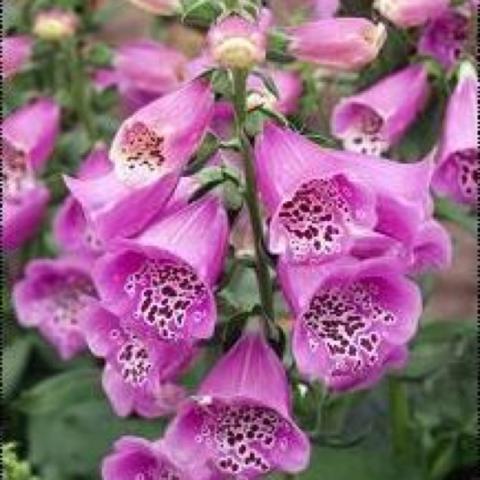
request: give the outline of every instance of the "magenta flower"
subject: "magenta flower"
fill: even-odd
[[[147,480],[186,480],[201,479],[197,472],[188,472],[183,468],[176,465],[174,459],[175,455],[172,448],[170,452],[161,441],[151,442],[141,438],[129,436],[124,436],[115,443],[114,448],[114,452],[105,458],[102,465],[102,480],[132,480],[136,479]]]
[[[25,35],[14,35],[2,38],[1,43],[2,52],[1,67],[1,74],[3,79],[7,79],[12,77],[23,68],[30,58],[32,51],[33,43],[32,39]]]
[[[276,470],[295,473],[305,469],[309,460],[310,448],[308,438],[292,421],[288,384],[283,365],[261,335],[253,332],[247,332],[243,337],[215,366],[199,388],[198,394],[184,404],[167,430],[165,437],[165,444],[175,446],[179,460],[183,464],[209,468],[221,478],[239,478],[252,479]]]
[[[50,99],[43,98],[21,108],[6,117],[2,124],[2,138],[4,191],[3,246],[9,250],[16,248],[33,235],[41,222],[49,197],[48,189],[36,178],[36,174],[43,166],[53,150],[58,132],[60,111],[58,105]]]
[[[96,267],[95,278],[103,304],[123,319],[131,328],[140,333],[154,334],[160,339],[173,342],[181,340],[189,341],[193,339],[208,338],[213,334],[216,318],[216,312],[212,289],[222,269],[228,238],[228,224],[226,213],[218,200],[213,197],[203,199],[175,212],[152,225],[139,236],[113,249],[99,260]]]
[[[458,83],[449,100],[443,127],[442,135],[436,156],[437,165],[432,182],[433,189],[439,196],[446,196],[458,202],[470,205],[474,205],[477,199],[479,173],[478,156],[477,107],[477,94],[478,82],[475,70],[470,63],[466,62],[460,68]]]
[[[337,70],[358,70],[374,60],[378,55],[386,39],[386,30],[383,24],[374,24],[365,18],[352,18],[342,17],[323,19],[301,25],[290,30],[291,40],[289,50],[294,56],[301,60]]]
[[[268,10],[263,9],[258,20],[254,22],[238,15],[231,15],[221,20],[209,30],[207,41],[208,41],[209,53],[214,61],[227,68],[234,68],[247,69],[257,64],[261,63],[265,60],[267,39],[266,37],[267,31],[271,23],[271,15]]]
[[[123,323],[120,317],[105,309],[98,303],[90,303],[81,318],[81,325],[88,347],[94,355],[106,359],[102,380],[103,387],[116,414],[123,417],[134,412],[144,417],[151,418],[171,414],[185,397],[184,388],[175,383],[180,374],[188,368],[195,352],[192,346],[183,342],[174,343],[161,341],[151,335],[138,335]]]
[[[142,40],[122,45],[116,52],[114,63],[118,87],[128,112],[133,112],[172,90],[180,85],[186,60],[185,56],[178,51],[153,40]]]
[[[468,39],[469,23],[469,18],[460,10],[449,9],[439,16],[430,21],[425,27],[418,44],[418,52],[423,55],[431,56],[441,63],[447,69],[451,68],[457,61],[463,52],[466,43]]]
[[[293,353],[299,371],[307,378],[321,380],[332,390],[345,390],[365,388],[377,382],[386,369],[402,366],[406,359],[406,344],[414,335],[422,309],[421,295],[417,286],[405,278],[392,260],[365,260],[360,262],[346,257],[340,260],[321,267],[309,266],[294,266],[280,261],[279,274],[283,290],[296,317],[293,338]]]
[[[400,139],[403,134],[416,118],[425,105],[429,92],[428,78],[426,69],[420,65],[412,65],[383,79],[366,90],[350,97],[342,99],[333,111],[331,126],[333,134],[342,139],[346,149],[367,154],[379,155]]]
[[[431,199],[429,193],[432,165],[427,161],[411,164],[401,164],[382,159],[343,152],[323,149],[290,130],[267,124],[256,144],[256,162],[258,186],[268,213],[271,218],[269,233],[269,249],[273,254],[285,255],[293,262],[316,262],[344,255],[360,240],[375,243],[378,237],[390,237],[399,241],[407,247],[412,246],[419,227],[431,213]]]
[[[58,210],[53,223],[53,230],[56,241],[61,247],[63,251],[68,252],[82,253],[95,256],[103,253],[104,247],[103,243],[98,237],[93,226],[85,215],[81,205],[74,197],[70,195],[64,201]],[[79,169],[78,176],[81,179],[92,179],[96,177],[102,176],[112,168],[105,147],[100,146],[92,150]]]
[[[35,327],[55,347],[62,359],[70,359],[86,347],[83,333],[80,324],[80,316],[90,301],[97,296],[89,271],[92,266],[83,259],[67,258],[59,259],[37,259],[30,262],[26,269],[25,278],[16,284],[13,291],[13,300],[19,323],[26,327]]]
[[[374,5],[377,10],[386,18],[396,25],[405,28],[414,27],[422,25],[441,14],[448,8],[450,0],[375,0]]]

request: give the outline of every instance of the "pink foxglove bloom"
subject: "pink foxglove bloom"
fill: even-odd
[[[439,15],[448,8],[450,0],[375,0],[374,5],[377,10],[386,18],[397,26],[405,28],[420,26]]]
[[[95,277],[103,304],[118,315],[136,331],[154,334],[161,340],[173,342],[209,338],[213,333],[216,320],[216,312],[212,289],[222,270],[228,239],[228,225],[226,213],[217,198],[207,197],[175,212],[152,225],[139,236],[127,242],[103,256],[97,263]]]
[[[10,78],[20,71],[28,61],[30,59],[32,51],[33,43],[32,39],[25,35],[14,35],[12,36],[5,37],[1,39],[2,48],[1,71],[2,78],[5,79]]]
[[[474,67],[470,63],[466,62],[461,66],[457,85],[449,100],[443,127],[442,135],[436,156],[437,166],[432,183],[433,189],[438,195],[448,197],[460,203],[474,205],[477,199],[479,175],[477,115],[477,97],[478,81]]]
[[[462,54],[468,39],[469,29],[469,17],[459,10],[449,9],[439,16],[430,21],[425,27],[418,44],[418,52],[423,55],[431,56],[441,63],[445,68],[449,69],[455,64]]]
[[[167,202],[175,187],[182,169],[199,145],[207,129],[213,113],[213,95],[207,83],[200,79],[191,82],[141,109],[123,123],[114,139],[110,152],[112,168],[107,174],[91,179],[75,179],[67,176],[65,180],[72,194],[80,203],[100,239],[106,241],[113,238],[133,236],[143,229],[158,213]]]
[[[168,450],[161,441],[151,442],[138,437],[125,436],[115,442],[114,448],[114,452],[105,458],[102,465],[102,480],[196,480],[200,479],[199,472],[189,472],[175,463],[175,456],[174,449]],[[200,480],[208,480],[203,478]]]
[[[400,139],[403,134],[416,118],[425,105],[429,92],[427,73],[426,69],[420,65],[410,66],[383,79],[366,90],[347,98],[342,99],[333,111],[332,120],[332,130],[333,134],[343,140],[344,145],[347,150],[374,155],[379,155]]]
[[[181,11],[182,5],[180,0],[128,0],[133,4],[138,7],[152,14],[166,16],[173,15]]]
[[[379,236],[397,239],[407,248],[411,247],[420,225],[431,213],[431,201],[429,190],[432,168],[431,162],[427,161],[411,164],[401,164],[382,159],[343,152],[323,149],[293,131],[268,124],[256,144],[256,165],[259,190],[270,217],[269,248],[272,253],[286,256],[293,262],[317,262],[344,255],[359,241],[367,239],[373,244]]]
[[[53,229],[56,241],[61,247],[63,251],[68,252],[83,253],[95,256],[103,253],[104,245],[98,237],[93,227],[85,215],[81,205],[71,194],[64,201],[58,210],[54,220]],[[79,169],[78,176],[81,179],[89,179],[102,176],[112,168],[105,147],[100,146],[92,150]]]
[[[3,246],[9,250],[16,248],[33,235],[41,221],[47,205],[49,197],[48,189],[36,178],[36,174],[44,165],[53,150],[58,133],[60,110],[57,104],[50,99],[43,98],[17,110],[5,118],[2,124],[2,132],[3,166],[2,176],[4,180],[4,191]]]
[[[340,18],[324,19],[304,24],[290,30],[291,40],[289,50],[294,56],[301,60],[317,64],[331,69],[345,71],[358,70],[370,63],[377,57],[386,39],[386,30],[383,24],[375,24],[364,18],[351,18],[344,17]]]
[[[59,41],[73,36],[76,32],[78,25],[78,17],[71,11],[64,10],[57,8],[52,8],[52,9],[40,11],[36,16],[34,20],[33,33],[42,40],[51,41]]]
[[[103,387],[116,414],[123,417],[135,412],[144,417],[150,418],[172,414],[185,396],[184,389],[175,383],[180,374],[189,366],[195,352],[192,346],[183,342],[173,343],[164,342],[151,335],[139,335],[123,324],[122,319],[99,305],[91,301],[81,318],[81,325],[89,348],[94,355],[105,359],[106,364],[104,370],[102,380]]]
[[[132,112],[144,106],[180,85],[186,60],[183,54],[174,49],[152,40],[142,40],[122,45],[116,52],[114,63],[118,87],[127,110]]]
[[[395,262],[390,260],[365,260],[361,262],[345,258],[322,267],[307,266],[293,266],[280,261],[279,271],[282,287],[295,315],[293,343],[293,353],[299,371],[310,380],[316,379],[321,380],[332,390],[348,390],[368,387],[375,383],[388,368],[402,366],[406,358],[406,344],[415,333],[422,308],[421,294],[417,286],[408,280],[395,267]]]
[[[90,301],[96,297],[96,291],[90,275],[91,265],[83,259],[67,258],[56,259],[37,259],[30,262],[26,269],[25,278],[17,283],[14,288],[13,295],[14,304],[18,319],[22,326],[38,328],[40,332],[57,350],[62,359],[67,360],[86,348],[86,344],[80,322],[80,317]]]
[[[265,60],[267,37],[267,30],[270,25],[271,20],[271,16],[268,10],[264,9],[261,13],[259,19],[255,22],[246,19],[238,15],[232,15],[223,19],[211,28],[208,34],[208,39],[209,53],[213,60],[227,68],[234,68],[247,69],[261,63]]]
[[[298,472],[306,468],[309,460],[310,448],[306,435],[297,427],[292,419],[288,383],[283,365],[261,335],[249,331],[237,343],[215,366],[200,387],[198,393],[183,406],[166,432],[165,443],[175,447],[180,462],[200,467],[207,466],[221,478],[240,478],[251,479],[258,478],[272,471]]]

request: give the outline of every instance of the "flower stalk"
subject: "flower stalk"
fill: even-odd
[[[409,417],[410,417],[406,385],[400,379],[390,376],[388,379],[388,386],[390,417],[393,450],[398,459],[405,459],[409,453],[409,436]]]

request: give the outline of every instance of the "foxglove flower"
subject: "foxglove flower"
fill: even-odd
[[[374,5],[377,10],[386,18],[396,25],[400,27],[406,28],[419,26],[436,17],[448,8],[449,4],[449,0],[375,0]]]
[[[199,467],[207,466],[221,478],[237,478],[254,479],[275,470],[295,473],[305,469],[308,463],[310,450],[308,439],[292,420],[288,384],[283,365],[261,335],[254,332],[247,332],[229,352],[217,363],[200,387],[197,395],[184,404],[166,432],[165,443],[176,447],[180,463]]]
[[[457,85],[449,100],[444,121],[442,136],[437,152],[436,158],[437,164],[432,183],[434,191],[441,196],[446,196],[460,203],[474,205],[477,199],[479,175],[478,155],[477,104],[478,81],[474,67],[470,63],[466,62],[461,66]]]
[[[414,335],[422,308],[421,295],[417,286],[406,279],[391,260],[370,260],[358,261],[346,258],[321,267],[291,265],[280,261],[279,274],[283,290],[296,317],[293,338],[293,353],[299,371],[310,380],[320,379],[331,389],[337,391],[365,388],[375,383],[388,368],[402,366],[406,358],[406,344]]]
[[[180,0],[128,0],[133,4],[138,7],[148,12],[158,15],[167,16],[175,14],[181,11],[182,6]]]
[[[171,214],[152,225],[140,235],[107,253],[97,263],[95,277],[103,304],[119,316],[134,330],[156,335],[160,339],[171,342],[208,338],[212,335],[216,319],[216,312],[212,289],[221,271],[227,247],[228,225],[225,211],[216,198],[210,197],[201,200]]]
[[[290,40],[289,50],[297,58],[304,61],[313,63],[336,70],[358,70],[374,60],[378,55],[386,39],[386,30],[383,24],[373,24],[368,19],[344,17],[340,18],[324,19],[304,24],[290,30]]]
[[[15,35],[11,36],[5,37],[1,40],[2,49],[1,70],[2,79],[6,79],[10,78],[20,71],[28,61],[31,56],[33,45],[32,39],[25,35]]]
[[[265,60],[267,39],[266,34],[271,21],[271,15],[265,8],[261,13],[259,19],[255,22],[250,21],[238,15],[232,15],[223,19],[211,28],[208,34],[208,43],[210,55],[214,61],[227,68],[249,69],[255,65],[261,63]]]
[[[114,60],[114,65],[118,87],[127,111],[133,112],[172,90],[180,85],[186,60],[183,54],[158,42],[146,40],[123,44],[116,52]]]
[[[100,239],[105,242],[114,238],[129,237],[138,233],[153,219],[167,202],[177,183],[181,170],[200,143],[210,121],[213,111],[213,95],[208,85],[202,80],[195,80],[141,109],[123,123],[114,139],[110,152],[112,168],[107,174],[91,179],[77,179],[65,177],[66,183],[72,194],[80,203]]]
[[[49,99],[44,98],[21,108],[7,117],[2,124],[2,140],[3,162],[2,177],[4,181],[4,204],[3,235],[2,242],[4,247],[9,250],[16,248],[33,235],[41,221],[49,199],[48,189],[36,178],[36,173],[43,167],[54,147],[58,131],[60,111],[56,103]]]
[[[462,54],[466,43],[468,39],[469,27],[469,17],[459,10],[449,9],[439,16],[430,21],[425,27],[418,44],[418,52],[423,55],[427,55],[434,58],[443,65],[446,69],[450,69],[455,64]]]
[[[78,17],[71,11],[64,10],[57,8],[52,8],[52,9],[40,11],[36,16],[34,20],[33,33],[42,40],[51,41],[58,41],[66,39],[75,35],[78,25]]]
[[[267,124],[263,133],[256,141],[256,165],[259,190],[271,219],[269,233],[269,250],[275,254],[285,255],[293,262],[318,262],[344,255],[361,239],[368,239],[374,243],[378,234],[400,240],[407,248],[412,245],[420,225],[431,213],[431,199],[429,194],[432,166],[427,160],[416,164],[401,164],[381,159],[344,152],[323,149],[292,131]]]
[[[65,199],[63,203],[59,208],[55,217],[53,227],[54,235],[58,245],[60,245],[63,251],[68,252],[83,253],[94,256],[101,254],[104,250],[104,245],[98,237],[93,226],[85,215],[81,205],[74,197],[70,195]],[[105,147],[99,146],[90,153],[81,166],[77,176],[81,179],[92,179],[96,177],[102,176],[112,168]]]
[[[429,91],[427,72],[423,66],[419,65],[410,66],[383,79],[366,90],[347,98],[342,99],[333,111],[332,120],[332,131],[334,135],[342,139],[347,150],[374,155],[379,155],[400,139],[403,134],[416,118],[425,105]]]
[[[13,291],[13,300],[19,323],[26,327],[35,327],[57,350],[62,359],[67,360],[86,348],[86,344],[80,322],[82,313],[90,301],[96,297],[96,291],[89,272],[91,265],[83,259],[67,258],[56,259],[37,259],[30,262],[26,269],[25,278],[16,284]]]
[[[114,452],[105,458],[102,465],[102,480],[132,480],[136,479],[149,480],[187,480],[200,479],[198,472],[189,472],[175,463],[175,455],[173,449],[168,450],[161,441],[153,442],[137,437],[125,436],[115,442],[114,448]]]
[[[134,412],[144,417],[151,418],[171,414],[185,397],[184,389],[174,382],[188,367],[195,353],[194,347],[184,342],[172,343],[160,341],[152,335],[139,335],[124,325],[120,318],[104,308],[97,302],[90,302],[83,314],[80,322],[89,348],[94,355],[105,359],[106,363],[102,378],[103,387],[116,414],[123,417]]]

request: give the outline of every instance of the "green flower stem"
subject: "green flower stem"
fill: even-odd
[[[390,376],[388,380],[391,434],[393,449],[395,454],[399,459],[403,459],[409,456],[410,448],[410,440],[409,423],[410,419],[407,389],[405,384],[398,378]]]
[[[65,46],[69,64],[71,90],[70,90],[75,110],[79,120],[83,125],[92,144],[97,140],[97,134],[91,108],[90,83],[86,77],[82,59],[79,51],[79,47],[76,39],[72,39],[65,42]]]
[[[263,228],[262,221],[257,193],[256,182],[251,144],[245,131],[246,111],[246,83],[248,72],[241,70],[233,71],[234,87],[234,104],[236,123],[236,129],[240,144],[240,148],[244,161],[245,175],[246,179],[245,198],[250,218],[254,239],[256,270],[262,308],[267,317],[270,322],[274,322],[273,284],[268,265],[267,255],[264,249]]]

